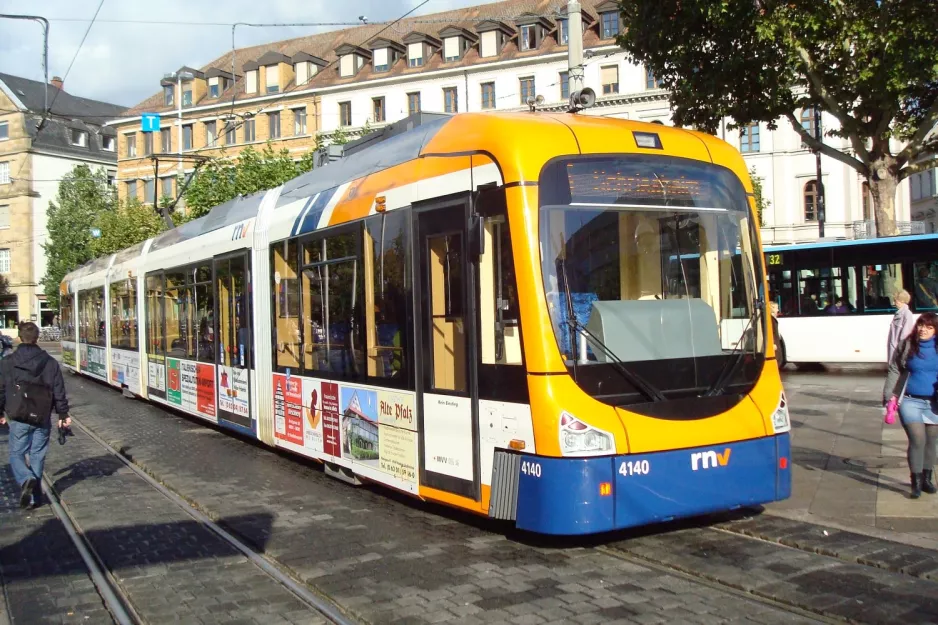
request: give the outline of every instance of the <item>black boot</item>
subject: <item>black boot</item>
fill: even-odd
[[[933,481],[933,470],[924,470],[922,474],[921,485],[921,490],[926,493],[931,494],[935,494],[938,490],[935,485]]]
[[[922,492],[921,487],[921,483],[922,479],[920,473],[913,473],[909,476],[911,477],[911,487],[910,498],[915,499],[919,498]]]

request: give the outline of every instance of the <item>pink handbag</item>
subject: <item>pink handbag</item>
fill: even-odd
[[[898,411],[898,399],[894,397],[889,400],[886,407],[885,412],[884,422],[890,425],[895,423],[896,419],[896,415]]]

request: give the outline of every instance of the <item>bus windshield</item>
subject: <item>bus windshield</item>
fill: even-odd
[[[765,349],[761,278],[748,202],[741,181],[726,168],[679,158],[622,155],[594,157],[572,157],[548,163],[540,177],[540,248],[544,285],[555,336],[566,364],[580,385],[618,405],[647,401],[650,392],[636,389],[649,383],[657,400],[741,390],[739,384],[751,385],[760,371]],[[610,366],[624,374],[616,377]]]

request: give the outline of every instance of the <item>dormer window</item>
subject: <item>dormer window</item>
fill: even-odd
[[[485,58],[498,56],[501,52],[504,45],[510,37],[514,35],[514,29],[502,22],[494,20],[486,20],[476,24],[475,29],[480,35],[480,56]]]
[[[340,60],[339,67],[339,73],[340,77],[347,78],[356,75],[360,69],[364,66],[365,62],[371,58],[371,52],[360,47],[350,44],[343,44],[334,51]]]
[[[102,148],[104,151],[115,152],[115,138],[110,136],[102,136]]]
[[[213,99],[219,97],[228,89],[232,82],[233,78],[232,74],[216,68],[211,68],[205,75],[208,86],[208,96]]]
[[[164,101],[164,106],[172,106],[174,102],[174,86],[170,85],[166,85],[163,87]]]
[[[386,72],[390,70],[389,48],[382,48],[374,51],[374,72]]]
[[[443,54],[444,62],[455,62],[461,60],[464,56],[467,50],[478,41],[478,37],[469,31],[455,26],[450,26],[440,31],[440,35],[443,41]]]
[[[265,92],[269,94],[272,93],[278,93],[280,89],[279,86],[279,73],[277,65],[269,65],[265,67]]]
[[[441,41],[424,33],[413,31],[403,38],[403,42],[407,45],[407,49],[408,67],[414,68],[418,67],[422,67],[428,62],[434,51],[442,47]]]
[[[79,147],[87,147],[87,132],[81,130],[75,129],[70,130],[70,137],[71,145]]]
[[[567,19],[562,19],[557,21],[558,27],[558,45],[567,45],[569,42],[569,23]]]
[[[526,25],[521,27],[521,34],[519,39],[520,45],[520,49],[523,51],[536,49],[538,46],[536,29],[536,25]]]
[[[249,94],[253,94],[258,92],[258,77],[260,65],[254,61],[250,61],[244,64],[243,69],[245,73],[245,92]]]
[[[218,79],[214,79],[215,81],[214,83],[210,83],[209,87],[210,91],[210,97],[215,98],[219,97],[220,93],[220,86],[218,83]]]
[[[318,57],[313,56],[304,52],[299,52],[292,57],[292,62],[294,67],[296,87],[302,87],[307,86],[314,76],[318,74],[319,69],[327,65],[326,61]]]
[[[619,8],[616,2],[609,0],[598,5],[595,9],[598,13],[600,17],[599,32],[601,39],[611,39],[617,37],[621,31],[620,24]]]
[[[184,89],[182,95],[182,106],[192,106],[192,88],[191,84],[189,84],[184,86]]]
[[[522,14],[515,22],[519,29],[518,47],[520,51],[528,51],[538,49],[546,33],[550,28],[550,23],[545,18],[532,14]]]
[[[369,45],[372,55],[373,71],[377,73],[389,72],[399,59],[407,53],[407,48],[396,41],[382,38],[376,38]]]
[[[424,60],[423,56],[424,50],[424,43],[414,43],[408,45],[408,67],[420,67],[424,65]]]

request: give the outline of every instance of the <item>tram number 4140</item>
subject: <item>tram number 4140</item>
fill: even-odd
[[[529,461],[522,461],[520,469],[522,474],[536,478],[540,478],[542,475],[542,468],[541,463]]]
[[[622,461],[617,472],[622,476],[627,477],[637,475],[647,475],[650,471],[650,464],[648,460],[637,460],[633,461]]]

